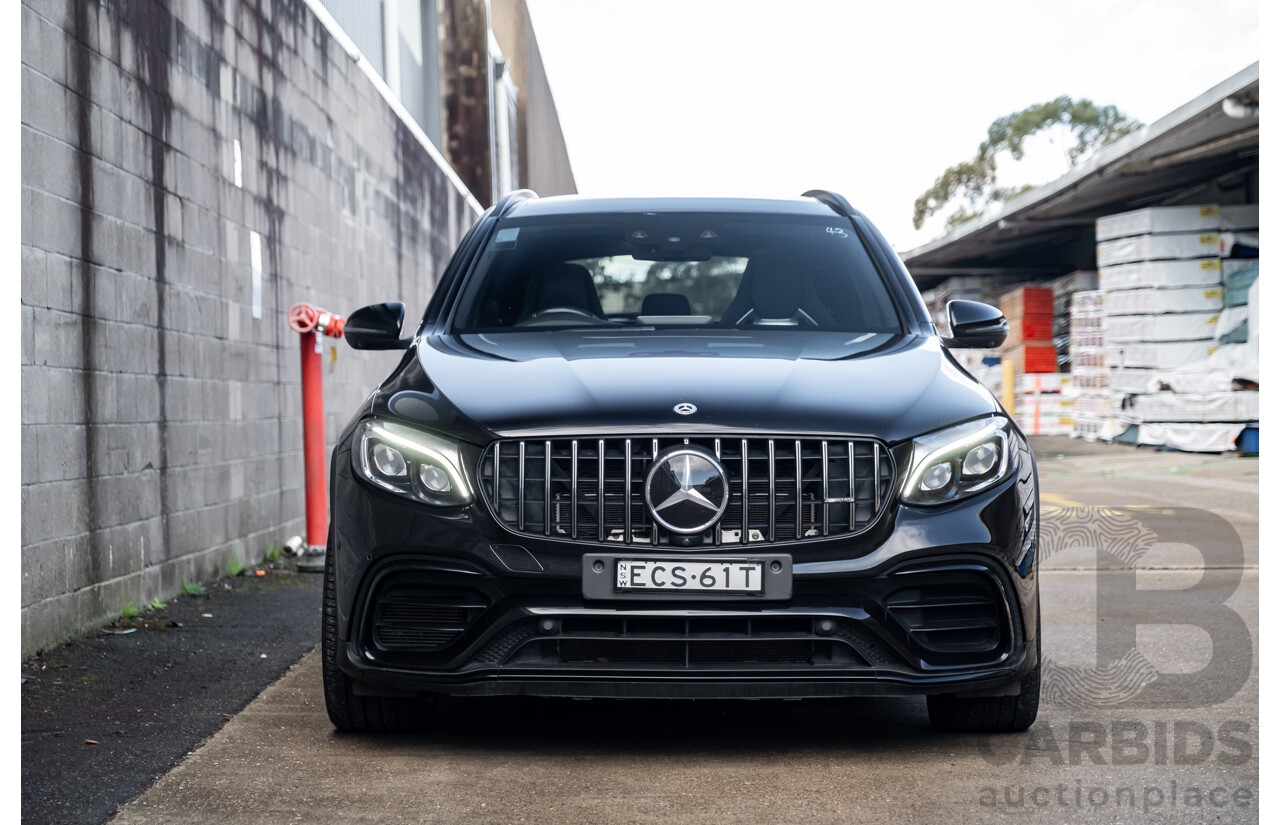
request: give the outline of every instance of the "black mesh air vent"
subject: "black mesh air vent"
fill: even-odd
[[[379,593],[373,613],[373,641],[376,647],[388,651],[434,651],[448,646],[463,633],[487,606],[483,596],[470,590],[434,588],[408,585],[388,587]]]
[[[506,660],[505,666],[566,666],[635,667],[749,669],[757,667],[806,665],[844,667],[868,667],[868,660],[850,635],[819,636],[815,633],[814,618],[785,616],[722,617],[598,616],[564,616],[560,633],[552,637],[538,638],[527,637],[523,646]]]
[[[889,612],[908,632],[911,638],[926,650],[943,653],[981,653],[995,650],[1001,644],[1004,631],[1000,596],[994,587],[985,577],[967,576],[958,581],[926,584],[904,588],[894,592],[886,601]]]

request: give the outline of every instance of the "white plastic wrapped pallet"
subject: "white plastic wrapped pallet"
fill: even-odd
[[[1105,347],[1107,365],[1115,367],[1143,367],[1159,369],[1173,369],[1186,366],[1209,357],[1217,347],[1212,340],[1201,341],[1110,343]]]
[[[1156,342],[1202,340],[1215,340],[1220,317],[1218,312],[1195,312],[1170,314],[1120,315],[1107,317],[1104,335],[1106,341],[1114,343],[1137,342]]]
[[[1037,374],[1020,374],[1015,376],[1015,394],[1021,395],[1049,393],[1057,394],[1071,386],[1072,378],[1071,373],[1041,373]]]
[[[1232,391],[1198,394],[1166,391],[1132,396],[1127,401],[1128,405],[1120,415],[1138,423],[1165,422],[1244,422],[1259,419],[1259,393],[1255,391]]]
[[[1166,446],[1189,452],[1223,452],[1236,449],[1236,440],[1246,427],[1246,423],[1143,423],[1138,425],[1137,442],[1144,445],[1155,446]]]
[[[1259,384],[1259,339],[1260,311],[1258,293],[1260,280],[1250,286],[1248,306],[1239,308],[1244,310],[1248,319],[1248,337],[1246,343],[1214,346],[1207,356],[1174,368],[1160,370],[1152,376],[1152,382],[1178,392],[1204,393],[1230,391],[1237,380]],[[1113,371],[1113,383],[1119,377]]]
[[[1213,338],[1220,340],[1232,333],[1242,324],[1247,323],[1250,307],[1246,306],[1226,307],[1219,315]]]
[[[1224,276],[1260,265],[1259,264],[1260,258],[1233,258],[1221,260],[1221,266]]]
[[[1120,238],[1097,243],[1096,255],[1099,267],[1141,261],[1201,258],[1213,258],[1218,256],[1220,239],[1218,233],[1181,233],[1165,235],[1144,235]]]
[[[1221,286],[1224,273],[1223,262],[1212,258],[1185,260],[1141,261],[1104,267],[1099,270],[1099,284],[1102,290],[1107,291],[1148,287],[1155,288],[1173,288],[1197,286]]]
[[[1223,289],[1218,286],[1168,289],[1146,288],[1106,292],[1104,299],[1105,312],[1109,316],[1118,315],[1217,312],[1223,308]]]
[[[1161,207],[1152,207],[1106,216],[1098,219],[1096,223],[1096,240],[1103,241],[1114,238],[1139,235],[1184,232],[1197,232],[1239,229],[1252,229],[1258,227],[1258,204],[1221,206],[1214,204],[1196,205]]]

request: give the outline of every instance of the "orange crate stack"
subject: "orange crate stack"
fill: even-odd
[[[1025,286],[1014,289],[1000,297],[999,306],[1009,323],[1010,333],[1001,347],[1002,358],[1014,361],[1016,373],[1057,373],[1056,349],[1052,343],[1053,327],[1054,296],[1051,288]]]
[[[1008,349],[1002,350],[1002,359],[1013,361],[1015,373],[1023,374],[1048,373],[1057,373],[1057,361],[1056,348],[1052,342],[1031,342],[1021,344]]]
[[[1007,318],[1019,317],[1027,315],[1053,316],[1054,312],[1054,298],[1052,288],[1023,286],[1012,290],[1001,296],[999,300],[999,307]]]

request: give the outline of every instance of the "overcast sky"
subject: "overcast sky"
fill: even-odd
[[[1063,94],[1113,105],[1148,124],[1259,59],[1258,3],[1240,0],[1132,2],[1098,0],[922,3],[809,0],[527,0],[580,190],[582,194],[634,194],[794,196],[811,187],[838,190],[877,223],[900,252],[942,234],[941,218],[917,232],[911,226],[912,203],[948,165],[972,157],[992,119]],[[1062,138],[1053,145],[1043,140],[1022,169],[1007,171],[1007,182],[1045,182],[1067,170]]]

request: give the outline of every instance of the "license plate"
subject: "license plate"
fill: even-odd
[[[763,563],[756,561],[727,560],[719,561],[651,560],[636,560],[620,559],[616,561],[615,591],[682,591],[707,592],[763,593]]]

